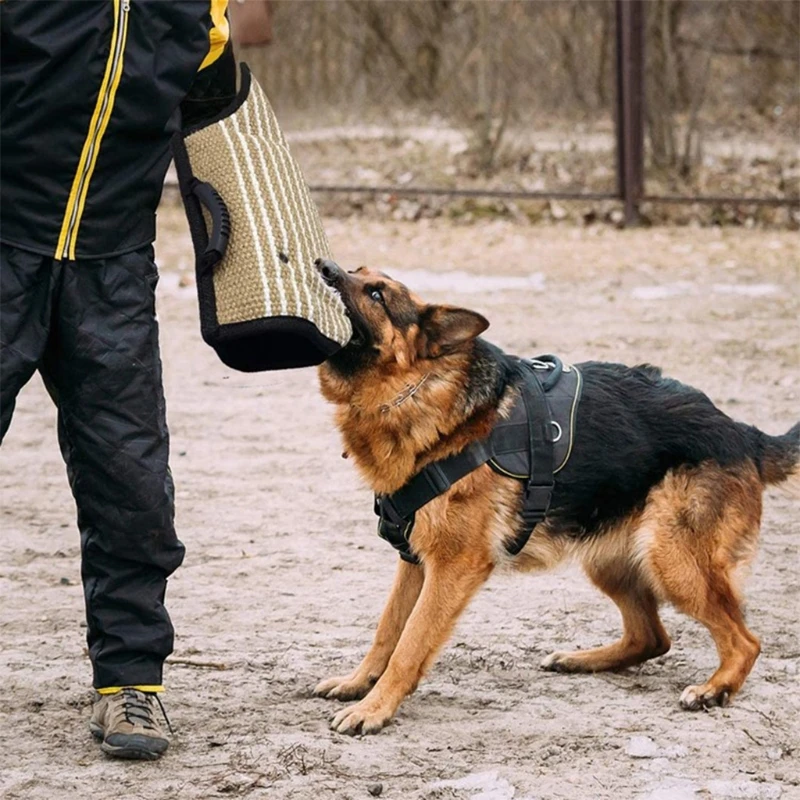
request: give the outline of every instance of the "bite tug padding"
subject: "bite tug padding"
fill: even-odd
[[[234,103],[213,120],[174,135],[172,145],[182,196],[194,244],[202,336],[226,365],[245,372],[308,366],[321,363],[349,341],[353,331],[340,298],[322,279],[313,263],[333,257],[320,218],[296,161],[292,157],[267,98],[245,64],[241,65],[241,87]]]

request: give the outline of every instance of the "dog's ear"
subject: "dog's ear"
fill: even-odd
[[[421,312],[419,322],[420,330],[419,353],[422,358],[434,358],[454,351],[464,344],[474,339],[489,327],[489,321],[479,313],[463,308],[441,305],[428,306]]]

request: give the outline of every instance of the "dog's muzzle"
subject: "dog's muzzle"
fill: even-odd
[[[338,287],[342,280],[344,275],[343,270],[333,261],[329,259],[316,259],[315,266],[323,279],[329,286]]]

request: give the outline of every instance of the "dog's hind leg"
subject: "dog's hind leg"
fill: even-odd
[[[586,561],[584,568],[591,580],[615,602],[621,614],[623,623],[623,635],[618,641],[608,645],[583,651],[555,652],[546,657],[541,664],[542,669],[561,672],[592,672],[619,669],[637,664],[667,652],[670,647],[670,640],[660,621],[657,601],[651,590],[639,578],[633,566],[630,572],[620,570],[621,564],[612,564],[593,561]]]
[[[353,700],[363,698],[383,674],[422,589],[424,574],[421,566],[410,564],[399,558],[398,569],[385,607],[378,624],[372,645],[360,665],[350,675],[333,677],[322,681],[315,687],[314,694],[332,699]]]
[[[720,659],[720,666],[706,683],[688,686],[681,695],[679,704],[686,710],[696,710],[704,707],[727,704],[732,696],[739,690],[750,672],[760,652],[760,641],[746,627],[738,599],[725,576],[719,576],[715,579],[707,580],[703,590],[688,597],[680,597],[673,595],[672,600],[679,609],[688,613],[706,626],[714,639]]]
[[[725,705],[741,687],[760,653],[760,642],[746,627],[734,579],[737,569],[746,565],[754,556],[761,514],[761,485],[754,467],[746,464],[738,469],[701,465],[691,472],[665,479],[660,491],[652,499],[650,513],[654,534],[643,565],[659,595],[706,626],[713,637],[721,665],[705,683],[687,687],[681,695],[680,705],[692,711],[706,706]]]
[[[760,653],[759,639],[749,631],[745,624],[740,601],[731,579],[731,565],[726,553],[718,553],[710,558],[690,559],[674,553],[657,555],[653,558],[653,566],[658,575],[661,593],[681,611],[696,619],[708,628],[716,645],[721,665],[704,684],[688,686],[681,695],[680,705],[687,710],[696,710],[707,706],[726,705],[730,699],[741,687]]]

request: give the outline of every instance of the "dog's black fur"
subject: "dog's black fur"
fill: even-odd
[[[672,469],[712,461],[724,468],[752,459],[761,473],[765,453],[774,459],[784,454],[787,468],[795,462],[800,443],[800,423],[784,436],[771,437],[754,427],[733,420],[714,405],[703,392],[663,375],[660,369],[647,364],[631,367],[616,363],[586,362],[577,365],[583,377],[583,391],[576,418],[574,449],[565,468],[556,475],[549,517],[559,532],[581,539],[598,534],[644,506],[649,491]],[[497,406],[507,387],[522,380],[515,360],[484,339],[476,339],[466,395],[475,407]]]

